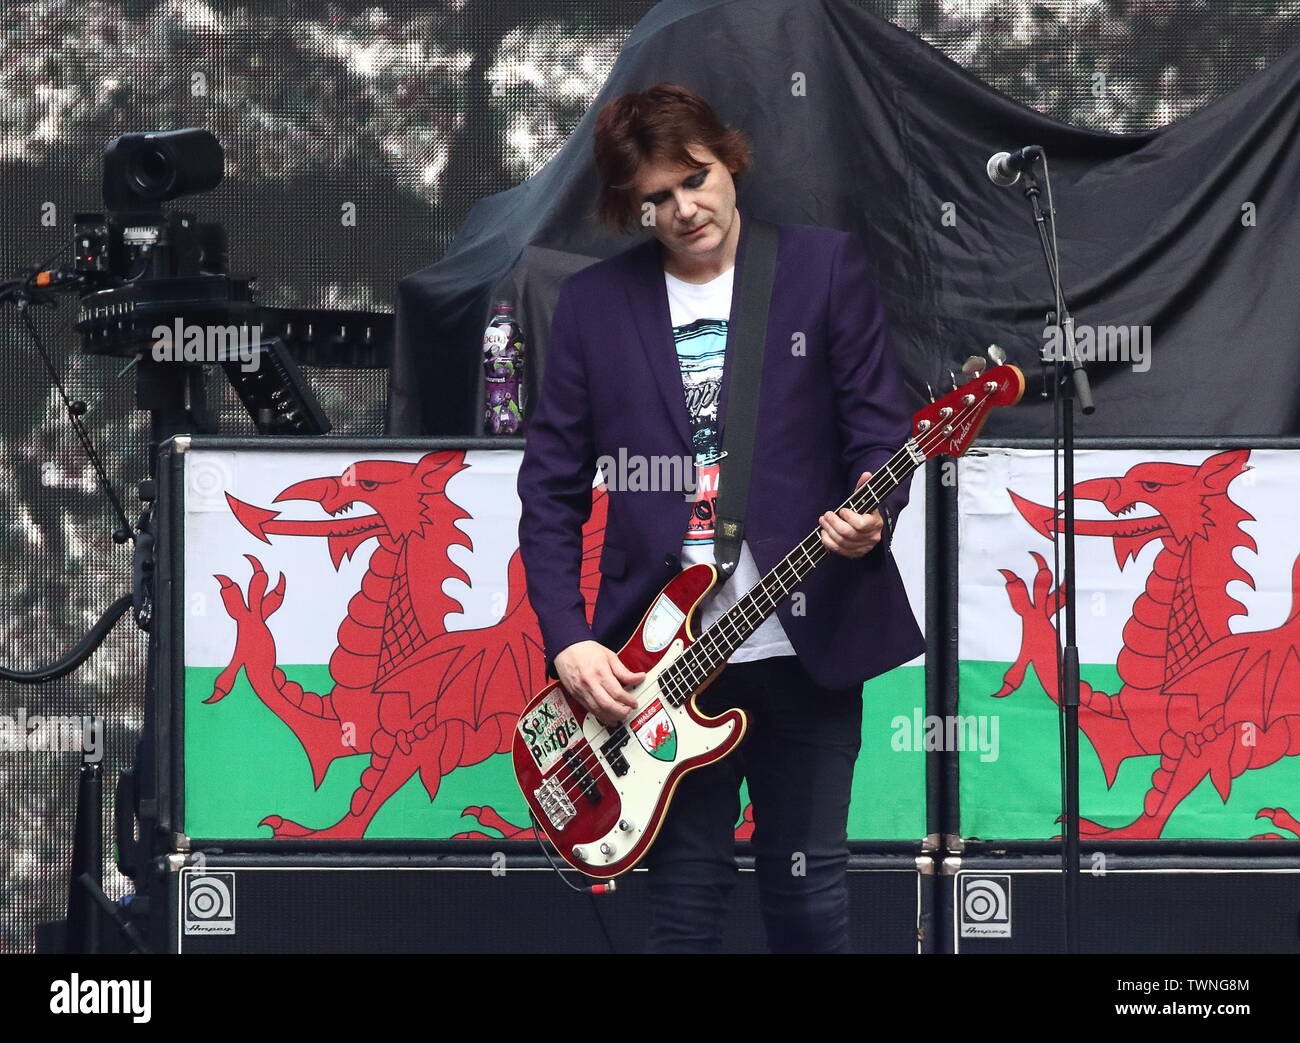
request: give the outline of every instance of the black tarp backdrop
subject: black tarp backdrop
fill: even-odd
[[[1300,104],[1300,48],[1287,52],[1231,94],[1191,116],[1151,133],[1115,135],[1067,126],[1023,107],[975,78],[921,40],[842,0],[669,0],[653,9],[630,35],[606,84],[564,147],[535,177],[476,205],[444,258],[402,280],[398,295],[398,341],[391,377],[388,429],[393,434],[468,434],[478,432],[478,345],[492,293],[505,283],[524,288],[541,276],[556,286],[555,273],[530,272],[518,262],[529,244],[595,260],[634,244],[599,230],[592,216],[597,184],[590,138],[599,107],[616,95],[666,80],[688,85],[708,98],[725,121],[749,132],[755,165],[739,187],[740,207],[774,220],[842,228],[856,233],[869,250],[911,392],[920,403],[926,382],[940,388],[965,356],[996,341],[1031,377],[1031,392],[1017,409],[994,411],[987,432],[1007,436],[1049,435],[1052,409],[1038,394],[1044,318],[1052,298],[1035,226],[1020,188],[996,189],[983,172],[990,153],[1036,142],[1050,157],[1065,292],[1079,325],[1149,327],[1152,348],[1146,369],[1115,361],[1090,364],[1099,409],[1080,428],[1087,435],[1279,435],[1297,432],[1300,356],[1300,164],[1296,146]],[[543,364],[551,314],[534,293],[524,322],[535,367]]]

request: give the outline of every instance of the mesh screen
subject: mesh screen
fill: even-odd
[[[390,310],[397,278],[440,257],[474,201],[534,174],[563,143],[606,77],[623,38],[651,3],[565,0],[249,4],[46,0],[7,5],[0,19],[0,206],[7,235],[0,244],[0,271],[7,277],[45,260],[69,258],[74,211],[99,211],[102,153],[107,140],[130,131],[201,126],[216,132],[226,151],[226,178],[219,188],[184,206],[227,229],[231,273],[257,273],[264,304]],[[1059,2],[863,2],[863,6],[920,35],[1007,95],[1062,120],[1117,132],[1157,126],[1189,113],[1231,89],[1299,38],[1300,6],[1266,0]],[[130,583],[130,550],[111,539],[117,522],[17,314],[10,308],[0,321],[6,393],[0,401],[0,628],[3,666],[28,669],[56,659]],[[36,923],[63,916],[79,759],[75,752],[0,752],[0,951],[30,950]],[[83,356],[71,328],[73,300],[37,311],[34,320],[72,397],[86,402],[85,422],[133,522],[140,508],[134,489],[147,470],[147,417],[134,409],[134,369],[123,360]],[[21,715],[102,716],[106,724],[105,781],[129,767],[141,721],[144,639],[127,619],[84,667],[61,681],[40,686],[0,685],[0,713],[17,723]],[[378,434],[382,428],[385,372],[307,370],[336,435]],[[226,434],[253,430],[224,381],[213,379],[210,393]],[[130,886],[106,863],[107,891],[117,897]]]

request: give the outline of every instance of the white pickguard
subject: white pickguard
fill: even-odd
[[[714,728],[701,727],[691,716],[684,705],[675,707],[665,698],[661,698],[658,676],[681,655],[685,643],[678,637],[635,690],[637,708],[625,721],[633,735],[620,749],[630,769],[622,776],[617,775],[600,749],[609,732],[594,714],[588,714],[583,724],[583,731],[598,762],[621,799],[620,819],[607,834],[571,852],[579,861],[594,867],[604,867],[623,858],[643,838],[670,773],[684,761],[692,759],[727,742],[738,726],[734,721]],[[670,719],[674,748],[672,759],[668,761],[652,755],[638,738],[633,724],[642,714],[647,718],[644,727],[650,744],[664,733],[664,714]],[[661,712],[654,712],[655,701],[660,700]],[[631,829],[621,828],[620,823],[626,823]]]

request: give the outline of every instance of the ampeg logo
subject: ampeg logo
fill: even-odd
[[[206,872],[186,872],[183,876],[183,929],[185,935],[235,935],[235,874],[231,872]]]
[[[1011,937],[1011,879],[1009,875],[963,875],[960,879],[960,937],[967,938]]]

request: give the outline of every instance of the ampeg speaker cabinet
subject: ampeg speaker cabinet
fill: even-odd
[[[1300,860],[1196,856],[1136,857],[1085,853],[1079,891],[1081,951],[1092,953],[1300,953]],[[1062,920],[1063,887],[1060,858],[1006,855],[974,858],[950,857],[943,862],[939,887],[944,953],[1057,953],[1065,951]]]
[[[640,951],[647,916],[646,875],[639,869],[619,879],[615,894],[596,897],[566,889],[542,856],[497,854],[444,856],[240,855],[201,854],[174,856],[166,884],[167,938],[157,942],[169,951],[184,953],[630,953]],[[849,874],[853,948],[861,953],[913,953],[930,950],[935,863],[925,856],[853,856]],[[724,945],[727,953],[765,952],[752,860],[743,858]]]

